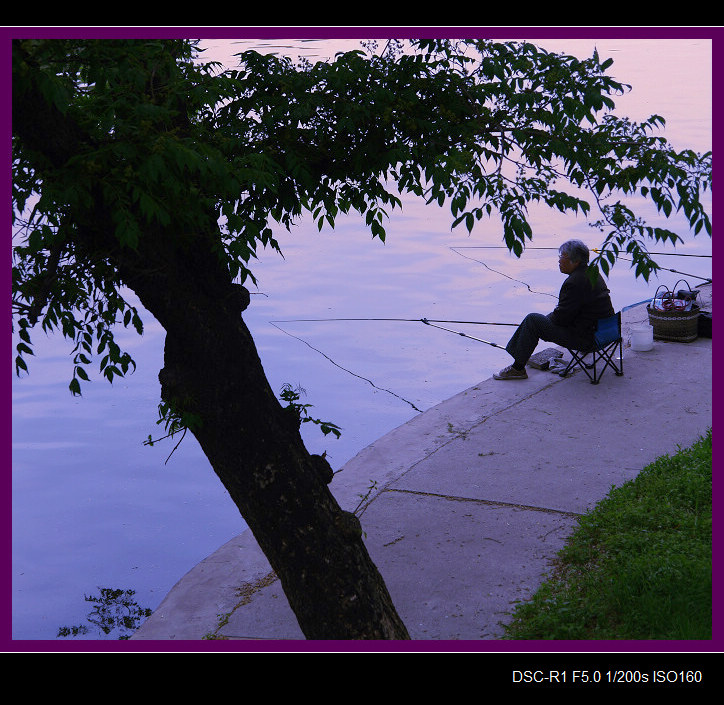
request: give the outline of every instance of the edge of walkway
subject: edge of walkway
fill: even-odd
[[[366,447],[335,475],[331,488],[342,508],[353,511],[365,497],[359,511],[369,552],[381,572],[412,639],[447,640],[500,639],[503,623],[518,600],[529,598],[544,579],[551,560],[577,525],[577,518],[603,498],[612,487],[635,477],[651,461],[695,441],[712,424],[712,340],[704,338],[685,344],[655,341],[652,352],[636,352],[630,347],[631,329],[649,321],[645,302],[623,310],[624,377],[617,377],[607,370],[599,385],[592,386],[581,372],[564,379],[548,371],[530,370],[526,382],[500,382],[488,379],[431,408]],[[232,539],[184,575],[131,639],[140,640],[304,640],[279,583],[249,530]],[[699,286],[701,310],[712,311],[712,284]],[[660,422],[673,414],[678,423],[662,435]],[[598,424],[582,423],[595,406]]]

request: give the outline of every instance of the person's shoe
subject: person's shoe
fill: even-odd
[[[497,380],[514,380],[527,379],[528,377],[525,369],[521,370],[517,370],[511,365],[502,370],[498,373],[493,373],[493,378]]]

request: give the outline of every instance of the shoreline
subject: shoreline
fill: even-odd
[[[410,630],[413,639],[471,638],[450,630],[443,603],[456,598],[454,585],[427,602],[415,593],[420,583],[411,583],[407,572],[437,570],[424,564],[439,557],[433,551],[420,563],[432,529],[419,527],[414,542],[403,525],[428,521],[426,512],[443,511],[450,535],[468,536],[469,528],[454,529],[461,517],[449,518],[450,507],[440,504],[453,499],[463,506],[468,501],[471,513],[482,522],[491,521],[490,511],[514,513],[516,525],[527,520],[534,535],[545,521],[551,536],[541,547],[530,536],[506,537],[495,540],[520,544],[531,562],[521,588],[519,569],[511,547],[509,583],[488,608],[462,609],[467,618],[488,624],[475,639],[496,639],[498,617],[481,617],[481,610],[498,614],[502,602],[510,603],[511,591],[529,593],[541,582],[540,573],[575,525],[576,516],[601,499],[612,485],[635,473],[678,438],[685,440],[705,425],[711,425],[711,396],[690,408],[676,432],[644,442],[639,425],[662,415],[663,409],[678,408],[675,391],[686,386],[676,375],[697,375],[711,365],[711,339],[699,339],[692,343],[654,342],[654,351],[638,353],[630,347],[632,329],[648,320],[646,301],[623,308],[624,376],[619,379],[608,370],[600,384],[592,387],[581,373],[564,379],[551,372],[533,370],[528,380],[513,385],[487,379],[438,404],[370,444],[341,467],[330,486],[342,509],[359,512],[373,559],[380,568],[401,614],[422,610],[432,623]],[[219,548],[182,577],[131,639],[304,639],[289,608],[278,581],[250,531],[246,530]],[[612,407],[601,412],[602,426],[617,430],[618,440],[606,449],[606,442],[587,427],[575,431],[590,444],[577,456],[576,444],[566,444],[569,467],[579,471],[582,462],[597,446],[602,466],[593,468],[590,476],[573,483],[565,472],[539,458],[534,469],[530,458],[547,455],[536,448],[542,442],[532,438],[529,449],[522,438],[516,453],[512,453],[502,432],[514,418],[532,424],[527,430],[531,437],[539,432],[540,418],[547,425],[541,439],[555,441],[556,427],[573,427],[594,399]],[[471,479],[471,468],[482,466],[487,455],[497,464],[496,478]],[[701,310],[711,311],[711,283],[699,285]],[[655,367],[665,354],[671,374],[659,378]],[[451,572],[447,557],[440,557],[443,582]],[[480,551],[479,540],[470,535],[466,550]],[[464,552],[459,557],[463,571],[474,573]],[[696,355],[698,364],[679,364],[689,356]],[[398,553],[405,542],[412,554]],[[465,590],[473,589],[461,572]],[[526,468],[521,468],[520,457],[526,458]],[[538,470],[542,480],[531,480]],[[627,393],[616,391],[626,383]],[[626,415],[636,414],[636,424]]]

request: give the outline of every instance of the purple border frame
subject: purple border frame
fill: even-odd
[[[344,652],[462,653],[482,652],[508,656],[507,661],[516,660],[526,669],[528,663],[566,665],[561,655],[576,655],[572,660],[576,668],[588,661],[601,662],[601,654],[619,663],[643,663],[642,655],[659,655],[658,662],[675,663],[692,663],[691,657],[706,658],[722,653],[722,627],[721,610],[715,601],[713,608],[713,639],[704,641],[525,641],[413,641],[409,642],[261,641],[25,641],[11,640],[11,541],[5,540],[3,554],[5,568],[0,585],[0,642],[3,652]],[[267,39],[346,38],[370,39],[486,36],[492,38],[511,38],[524,35],[537,38],[580,38],[673,39],[700,38],[712,40],[713,88],[720,85],[724,38],[724,27],[598,27],[422,26],[344,27],[275,26],[85,27],[20,26],[0,28],[2,74],[0,79],[4,95],[9,96],[11,77],[11,39],[19,37],[147,37],[160,38],[183,37],[206,39],[259,38]],[[4,518],[3,538],[11,536],[11,376],[6,372],[0,392],[5,400],[2,445]],[[10,134],[11,100],[3,101],[1,124],[4,135]],[[720,91],[713,90],[713,122],[715,127],[720,113]],[[3,269],[0,275],[3,287],[10,288],[10,269]],[[714,567],[714,595],[721,583],[715,560]],[[10,165],[10,140],[5,140],[5,162]],[[714,128],[712,151],[721,138]],[[715,368],[714,387],[719,387],[721,376]],[[6,175],[9,193],[11,176],[8,168]],[[556,653],[555,662],[542,657]],[[668,658],[676,654],[687,657],[679,660]],[[721,533],[717,525],[714,530],[715,540]],[[490,664],[497,669],[497,659]],[[526,661],[516,657],[525,654]]]

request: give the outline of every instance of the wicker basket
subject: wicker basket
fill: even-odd
[[[664,310],[652,309],[651,305],[647,305],[649,322],[653,329],[653,338],[659,340],[681,342],[693,342],[698,336],[698,319],[700,310],[697,304],[693,304],[690,310]]]

